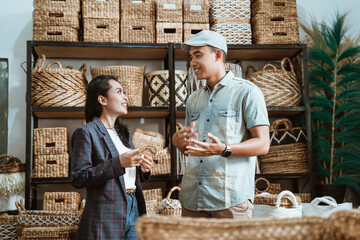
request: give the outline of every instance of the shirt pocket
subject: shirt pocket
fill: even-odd
[[[224,133],[225,136],[223,137],[228,138],[235,138],[236,136],[237,129],[236,128],[236,120],[237,112],[231,109],[227,109],[223,110],[220,110],[219,113],[219,128],[222,133]]]

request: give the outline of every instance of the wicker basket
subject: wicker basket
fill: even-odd
[[[275,206],[276,205],[276,201],[278,197],[278,194],[267,194],[264,193],[260,194],[256,194],[254,198],[254,204],[265,205],[271,206]],[[281,198],[280,203],[280,207],[291,208],[293,207],[293,204],[290,197],[291,196],[285,195]],[[300,197],[295,195],[297,203],[300,205],[302,202]]]
[[[156,152],[165,148],[166,141],[164,135],[156,132],[151,131],[138,128],[137,128],[133,134],[132,136],[132,140],[135,147],[138,148],[151,147],[155,149]]]
[[[159,206],[159,211],[160,215],[170,216],[175,217],[181,217],[182,213],[182,207],[180,201],[175,199],[170,199],[171,194],[176,190],[180,192],[181,189],[179,187],[175,186],[169,191],[166,198],[162,200]]]
[[[154,43],[155,41],[155,23],[154,21],[140,20],[136,19],[136,20],[131,19],[131,20],[126,19],[122,19],[121,22],[121,42],[132,43]]]
[[[184,23],[183,26],[183,37],[184,37],[183,41],[185,41],[189,40],[195,35],[201,31],[204,30],[209,30],[210,28],[209,24],[204,24],[188,23]]]
[[[328,220],[328,225],[326,230],[327,236],[323,239],[340,240],[354,240],[359,239],[360,229],[360,210],[354,210],[350,211],[348,210],[341,211],[337,211],[331,214]]]
[[[310,203],[312,201],[311,196],[311,194],[309,193],[294,193],[295,196],[300,197],[302,203]]]
[[[210,23],[237,23],[250,24],[251,12],[250,5],[250,0],[210,0]]]
[[[46,155],[35,155],[34,160],[34,166],[33,177],[36,178],[47,178],[64,177],[68,177],[69,175],[69,154],[65,153],[64,154]]]
[[[169,106],[169,91],[170,93],[169,84],[169,70],[159,70],[157,71],[150,72],[145,75],[145,77],[149,85],[149,102],[150,106],[158,107],[165,106]],[[185,106],[187,97],[187,72],[180,70],[175,70],[175,94],[176,106]]]
[[[92,78],[96,77],[100,75],[114,75],[118,80],[122,86],[128,98],[128,106],[142,106],[142,102],[143,90],[144,79],[145,65],[141,67],[133,66],[127,66],[110,66],[95,68],[90,67]]]
[[[153,163],[151,171],[151,175],[157,175],[170,174],[171,170],[171,156],[168,148],[167,147],[163,149],[158,151],[157,151],[153,159]]]
[[[119,20],[114,18],[84,18],[83,21],[83,41],[86,42],[119,42],[120,38],[120,33]]]
[[[45,192],[43,202],[43,210],[54,211],[78,211],[79,209],[82,198],[78,192]]]
[[[183,35],[183,24],[181,23],[167,23],[159,22],[157,23],[156,24],[156,42],[159,43],[181,43],[183,38],[182,33]]]
[[[18,239],[17,230],[17,215],[9,215],[6,213],[0,213],[0,239],[5,240],[13,240]]]
[[[246,70],[246,76],[249,80],[257,85],[262,91],[264,95],[265,101],[267,106],[299,106],[301,99],[301,91],[300,86],[296,77],[293,66],[289,58],[285,57],[281,63],[281,69],[276,69],[276,67],[270,64],[265,65],[261,71],[250,73],[251,69],[256,70],[250,64]],[[290,64],[291,71],[286,71],[284,65],[286,61]]]
[[[82,18],[84,19],[88,18],[105,19],[116,19],[118,23],[119,22],[120,16],[120,1],[118,0],[104,0],[106,1],[100,0],[82,0]]]
[[[255,194],[260,194],[264,192],[271,194],[279,194],[281,191],[281,185],[276,183],[270,183],[267,179],[263,178],[257,178],[255,182]]]
[[[0,154],[0,159],[5,158],[9,159],[6,162],[5,160],[5,164],[0,164],[0,174],[8,174],[21,172],[25,172],[26,168],[26,165],[21,163],[21,161],[17,158],[9,154],[2,154],[1,156]]]
[[[157,215],[159,214],[159,210],[158,209],[159,205],[162,200],[162,192],[161,188],[156,188],[158,189],[143,190],[143,194],[145,199],[147,216],[148,215]]]
[[[289,16],[297,16],[296,1],[297,0],[252,0],[251,3],[251,7],[252,15],[254,16],[257,14],[270,14],[270,15],[274,14],[278,14],[280,13]]]
[[[195,23],[199,24],[203,23],[208,24],[209,22],[209,0],[184,0],[183,6],[184,8],[184,23]]]
[[[132,20],[137,21],[142,20],[146,21],[155,22],[155,0],[122,0],[121,3],[121,13],[120,15],[122,20]]]
[[[60,154],[67,153],[68,151],[68,135],[67,128],[63,127],[58,127],[54,128],[35,128],[34,131],[34,153],[35,155],[44,154]]]
[[[58,41],[75,42],[79,41],[79,34],[77,29],[69,27],[59,26],[44,26],[38,27],[40,26],[34,26],[33,29],[33,40],[36,41]]]
[[[278,119],[273,122],[270,128],[270,144],[271,146],[276,145],[280,145],[292,143],[303,142],[307,142],[307,138],[304,129],[301,127],[293,127],[292,123],[289,119],[285,118],[281,118],[283,119]],[[284,128],[279,127],[284,125]]]
[[[288,240],[292,239],[301,240],[323,240],[325,232],[326,219],[319,217],[308,217],[285,219],[262,219],[246,221],[241,220],[235,221],[232,219],[212,219],[183,217],[178,219],[162,216],[143,216],[136,222],[136,231],[139,240],[164,240],[168,239],[177,240],[182,240],[186,239],[199,240],[209,239],[213,240],[217,239],[226,240],[262,240],[266,239],[277,240]]]
[[[156,3],[156,22],[175,23],[182,23],[183,21],[183,1],[181,0],[157,0]]]
[[[33,3],[34,9],[40,9],[53,11],[55,10],[71,12],[80,12],[80,5],[81,1],[79,0],[63,0],[59,1],[53,0],[33,0]]]
[[[212,24],[210,29],[213,31],[219,32],[223,37],[225,37],[227,44],[252,44],[252,34],[251,27],[250,23],[237,23],[235,22],[221,23],[216,22]]]
[[[78,71],[70,67],[63,68],[60,62],[55,61],[50,63],[44,69],[45,57],[43,54],[37,61],[32,72],[32,81],[31,100],[33,106],[50,107],[79,107],[85,105],[86,98],[86,94],[88,83],[86,79],[86,66],[84,63]],[[50,66],[56,64],[59,66],[56,68]],[[42,62],[40,66],[40,61]]]
[[[35,9],[33,12],[33,26],[61,26],[70,27],[76,29],[80,29],[79,13],[77,12],[70,12],[55,10],[57,11],[52,11],[40,9]]]
[[[37,227],[27,228],[23,229],[21,236],[21,237],[18,238],[22,240],[28,239],[26,240],[35,239],[65,239],[75,239],[78,228],[78,226],[66,226],[62,227],[59,226],[55,227]]]

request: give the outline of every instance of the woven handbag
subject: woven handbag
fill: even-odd
[[[168,147],[164,148],[164,149],[157,151],[153,159],[153,163],[151,171],[152,176],[153,175],[158,175],[169,174],[171,171],[171,156]]]
[[[31,101],[33,106],[48,107],[79,107],[85,105],[87,87],[88,83],[86,79],[86,66],[84,63],[79,70],[76,70],[71,67],[63,68],[60,62],[56,61],[51,62],[44,68],[45,60],[45,55],[42,55],[37,61],[32,72],[32,80]],[[49,67],[57,63],[57,68]]]
[[[289,58],[285,57],[281,62],[281,69],[277,69],[274,65],[270,64],[265,65],[262,71],[256,71],[253,66],[249,65],[246,70],[246,78],[247,78],[261,89],[264,95],[265,101],[267,106],[299,106],[301,99],[301,89],[295,74],[293,65]],[[286,71],[284,65],[286,61],[290,64],[291,71]],[[251,68],[254,72],[250,73]]]
[[[157,215],[159,214],[159,210],[158,209],[159,205],[162,200],[162,192],[161,188],[157,188],[155,189],[143,190],[143,193],[145,201],[146,207],[146,211],[147,215]]]
[[[289,119],[285,118],[281,118],[283,119],[278,119],[273,122],[270,128],[270,144],[271,146],[276,145],[281,145],[285,144],[303,142],[307,142],[307,138],[303,128],[301,127],[293,127],[292,123]],[[284,128],[280,128],[283,124]]]
[[[255,181],[255,194],[260,194],[264,192],[271,194],[279,194],[281,191],[281,185],[277,183],[270,183],[267,179],[263,178],[257,178]]]
[[[182,213],[182,207],[180,201],[175,199],[170,199],[171,194],[176,190],[180,192],[181,189],[179,187],[175,186],[169,191],[166,198],[162,200],[159,206],[159,211],[160,215],[170,216],[175,217],[181,217]]]
[[[328,217],[334,212],[342,210],[352,210],[353,206],[351,202],[349,202],[338,204],[337,203],[335,199],[329,196],[322,196],[324,197],[320,197],[316,198],[308,204],[305,204],[303,208],[303,215],[306,216],[311,216]],[[327,204],[325,205],[319,205],[321,204]]]
[[[0,155],[0,159],[5,158],[9,159],[5,163],[0,165],[0,212],[5,211],[9,211],[16,210],[15,202],[19,200],[20,198],[24,198],[25,192],[25,171],[26,167],[19,159],[8,154],[3,154],[5,155]]]

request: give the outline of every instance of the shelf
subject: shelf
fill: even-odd
[[[229,44],[228,49],[227,60],[231,61],[234,60],[274,60],[278,59],[280,60],[285,57],[292,57],[298,54],[306,46],[303,44],[255,44],[237,45],[233,45]],[[175,44],[175,60],[188,60],[188,53],[182,50],[180,44]]]
[[[309,174],[307,173],[303,173],[305,174],[256,174],[255,178],[260,178],[260,177],[268,179],[294,179],[305,178],[309,177]],[[177,178],[177,180],[182,180],[182,176],[184,175],[178,175]]]
[[[129,59],[164,60],[168,53],[168,44],[140,43],[107,43],[85,42],[59,42],[37,41],[33,41],[33,48],[36,54],[39,56],[43,54],[48,58],[61,58],[65,59],[69,58],[74,59]]]
[[[32,107],[32,111],[35,116],[40,119],[85,119],[84,111],[85,107]],[[123,118],[166,118],[169,114],[169,107],[154,107],[146,106],[144,107],[129,107],[127,116],[123,116]]]
[[[151,175],[149,181],[152,182],[167,181],[171,179],[171,177],[168,173],[167,175]]]
[[[34,184],[70,184],[71,182],[71,178],[69,177],[63,177],[59,178],[31,178],[31,183]]]

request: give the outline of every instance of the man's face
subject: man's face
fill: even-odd
[[[190,46],[190,65],[193,69],[196,76],[198,80],[206,79],[210,78],[214,73],[216,69],[217,65],[216,64],[216,53],[211,47],[207,46]]]

